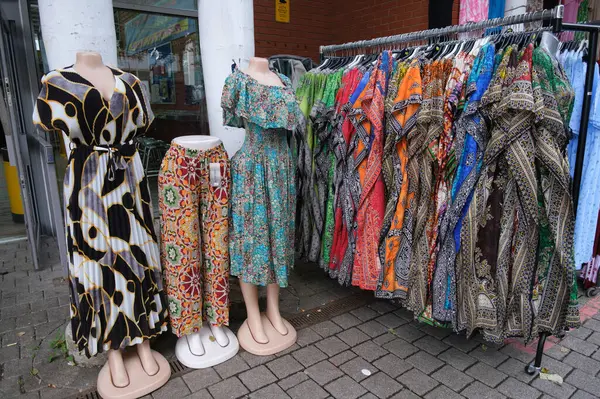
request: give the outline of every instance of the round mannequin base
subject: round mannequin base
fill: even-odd
[[[212,336],[210,328],[206,327],[200,329],[199,335],[203,346],[205,350],[204,354],[199,356],[191,352],[187,335],[178,339],[175,350],[177,359],[187,367],[196,369],[203,368],[207,368],[221,363],[235,356],[239,350],[239,344],[235,334],[227,328],[223,328],[229,340],[229,344],[223,348]]]
[[[169,379],[171,375],[171,370],[168,361],[159,352],[151,351],[159,366],[159,370],[157,374],[150,376],[145,372],[140,361],[136,351],[128,351],[123,354],[124,363],[130,382],[128,386],[121,388],[116,387],[113,385],[108,362],[103,367],[98,375],[97,384],[98,392],[103,399],[133,399],[142,397],[156,390],[165,384]]]
[[[284,320],[283,321],[289,332],[285,335],[281,335],[272,325],[265,313],[261,314],[261,318],[264,330],[269,340],[267,344],[262,344],[255,341],[248,326],[247,320],[243,323],[238,332],[238,339],[241,346],[250,353],[261,356],[266,356],[281,352],[294,344],[297,338],[297,333],[293,326],[288,321]]]

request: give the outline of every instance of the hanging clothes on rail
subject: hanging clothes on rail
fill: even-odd
[[[529,341],[539,332],[557,334],[565,328],[579,325],[572,249],[574,218],[570,192],[569,163],[565,155],[568,140],[567,123],[570,119],[574,93],[563,67],[541,47],[536,47],[531,33],[519,33],[516,40],[488,38],[383,53],[376,57],[342,57],[326,61],[318,70],[308,72],[298,91],[302,93],[320,90],[318,75],[336,76],[337,94],[321,96],[329,111],[316,113],[307,132],[319,132],[320,141],[306,140],[305,146],[318,143],[305,152],[322,151],[325,168],[315,173],[316,162],[305,175],[313,187],[325,187],[326,195],[316,191],[323,217],[319,220],[321,265],[342,284],[351,284],[374,292],[376,297],[396,299],[420,321],[472,334],[479,330],[487,341],[498,342],[517,335]],[[329,240],[326,226],[331,219],[334,225]],[[303,203],[312,203],[314,198],[302,198]],[[303,243],[308,237],[297,237]]]
[[[575,226],[574,248],[576,269],[580,269],[584,263],[588,262],[592,253],[596,228],[596,216],[600,208],[600,197],[597,193],[597,187],[600,180],[600,123],[600,96],[598,92],[600,85],[600,76],[598,64],[594,63],[594,76],[590,112],[579,196]],[[572,137],[568,145],[567,150],[570,166],[570,173],[573,177],[578,146],[584,91],[585,78],[588,65],[582,59],[584,51],[582,46],[573,50],[564,49],[558,57],[575,92],[575,99],[569,125],[572,133]]]

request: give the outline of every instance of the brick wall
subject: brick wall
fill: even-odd
[[[267,57],[277,54],[289,54],[312,57],[315,62],[319,57],[319,45],[331,43],[333,39],[332,12],[334,2],[318,0],[290,0],[290,23],[280,23],[275,21],[275,0],[254,0],[255,55],[261,57]]]
[[[291,54],[310,57],[317,62],[319,58],[319,46],[373,38],[426,29],[428,28],[428,13],[429,1],[425,0],[331,0],[327,1],[311,0],[291,0],[290,5],[290,23],[279,23],[275,21],[275,0],[254,0],[255,52],[258,57],[268,57],[275,54]],[[458,19],[459,0],[453,0],[453,23],[457,23]]]

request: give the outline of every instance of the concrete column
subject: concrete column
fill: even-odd
[[[42,34],[48,65],[50,70],[64,67],[73,64],[75,60],[76,53],[82,51],[93,51],[101,54],[105,65],[117,67],[117,45],[112,0],[38,0]],[[69,139],[63,134],[65,145],[68,152]]]
[[[515,15],[522,14],[526,12],[527,0],[505,0],[505,16],[510,16]]]
[[[50,70],[70,65],[75,62],[75,54],[80,51],[93,51],[101,54],[106,65],[117,66],[117,49],[112,0],[38,0],[42,34],[48,62]]]
[[[231,67],[233,60],[244,69],[247,65],[254,52],[253,0],[229,0],[225,1],[205,0],[198,0],[198,6],[199,24],[202,64],[209,122],[210,134],[220,138],[223,142],[230,156],[239,150],[244,140],[244,129],[225,127],[222,123],[222,113],[220,102],[224,81],[231,72]]]

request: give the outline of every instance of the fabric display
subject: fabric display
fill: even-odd
[[[228,157],[223,144],[207,150],[197,150],[186,148],[173,142],[162,161],[158,179],[159,205],[161,220],[161,255],[169,304],[171,329],[178,337],[199,332],[205,320],[214,326],[227,326],[229,322],[229,250],[228,246],[230,170]]]
[[[34,123],[47,131],[57,129],[65,133],[72,141],[64,182],[64,196],[69,274],[71,327],[78,349],[90,357],[109,349],[118,349],[138,344],[166,330],[168,314],[166,296],[163,289],[159,251],[154,230],[150,195],[141,159],[132,140],[138,135],[145,133],[154,118],[149,102],[149,97],[139,79],[132,74],[111,68],[115,79],[115,87],[110,99],[103,98],[99,90],[72,67],[51,71],[42,78],[42,89],[37,99],[33,117]]]
[[[585,153],[583,160],[583,166],[575,226],[575,267],[579,269],[590,260],[595,237],[598,210],[600,209],[600,198],[597,194],[597,187],[600,180],[600,162],[597,157],[600,152],[600,97],[597,92],[600,82],[599,66],[594,62],[594,78]],[[569,124],[572,136],[567,148],[571,176],[573,177],[578,145],[587,63],[583,61],[584,47],[575,41],[574,46],[563,45],[563,51],[559,53],[558,57],[575,92],[575,102]]]
[[[556,334],[579,323],[573,252],[574,220],[568,163],[565,152],[569,137],[567,126],[573,106],[574,94],[565,72],[555,58],[529,40],[498,40],[487,38],[452,44],[381,53],[378,57],[370,56],[332,58],[305,75],[296,93],[307,122],[304,138],[299,145],[299,191],[297,251],[306,259],[315,262],[340,283],[374,291],[375,297],[396,299],[421,321],[470,333],[479,330],[485,339],[496,343],[517,335],[529,341],[541,332]]]
[[[296,145],[296,132],[306,125],[297,103],[290,79],[279,73],[283,86],[265,85],[236,68],[226,79],[222,95],[223,125],[245,128],[246,135],[243,147],[231,158],[232,197],[229,236],[231,275],[237,276],[244,282],[262,286],[275,283],[282,287],[288,286],[288,275],[294,264],[295,258],[294,246],[296,202],[296,166],[297,162]]]

